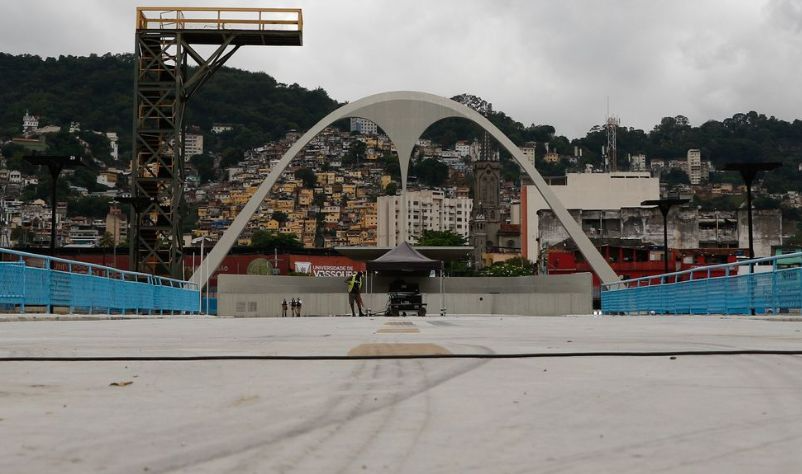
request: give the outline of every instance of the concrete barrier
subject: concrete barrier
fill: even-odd
[[[590,273],[565,275],[513,277],[460,277],[443,279],[443,293],[441,298],[439,278],[404,278],[409,283],[418,283],[430,315],[439,314],[442,307],[449,314],[525,315],[542,316],[573,314],[590,314],[592,310],[592,282]],[[269,276],[220,274],[218,285],[218,315],[224,317],[279,317],[282,299],[301,298],[303,302],[302,316],[350,315],[344,277]],[[388,300],[387,289],[394,277],[376,277],[367,281],[363,299],[367,307],[374,312],[384,312]]]

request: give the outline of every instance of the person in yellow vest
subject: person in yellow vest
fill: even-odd
[[[356,301],[360,317],[364,316],[363,311],[363,302],[361,296],[361,291],[364,281],[364,274],[360,271],[346,279],[349,303],[352,313],[352,317],[356,316],[354,309],[354,304]]]

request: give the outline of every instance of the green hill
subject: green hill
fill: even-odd
[[[22,117],[27,110],[41,118],[40,125],[50,124],[68,126],[71,121],[79,121],[84,130],[113,131],[120,135],[120,151],[123,156],[129,155],[132,129],[133,76],[134,72],[133,55],[92,55],[88,57],[63,56],[43,59],[37,56],[27,55],[18,56],[0,53],[0,138],[6,139],[20,134]],[[237,135],[242,137],[243,145],[255,146],[279,137],[291,129],[305,130],[339,105],[322,89],[308,90],[296,84],[289,85],[281,84],[266,73],[255,73],[224,67],[210,80],[193,100],[189,110],[187,124],[198,125],[208,132],[215,121],[239,125]]]

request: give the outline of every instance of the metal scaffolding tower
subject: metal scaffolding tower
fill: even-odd
[[[132,213],[131,222],[137,219],[139,223],[129,230],[131,269],[158,274],[169,274],[177,278],[181,276],[182,254],[182,236],[181,229],[185,163],[184,147],[185,113],[188,101],[215,72],[243,45],[272,45],[301,46],[303,23],[301,9],[219,8],[183,8],[138,7],[136,17],[135,72],[135,91],[132,167],[132,197],[147,199],[149,203],[142,212]],[[202,55],[199,45],[213,51],[207,55]]]
[[[609,116],[606,123],[606,127],[607,143],[605,157],[607,167],[607,171],[613,172],[617,171],[618,162],[617,145],[617,129],[620,123],[619,119],[613,116]]]

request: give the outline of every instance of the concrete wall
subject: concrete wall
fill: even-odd
[[[639,172],[616,172],[614,173],[567,173],[565,185],[549,185],[551,189],[567,209],[616,210],[627,207],[638,207],[643,200],[660,198],[659,178],[652,178],[649,173]],[[535,186],[527,186],[521,198],[526,200],[521,216],[522,224],[521,230],[522,234],[522,248],[526,249],[524,257],[534,261],[539,254],[538,238],[543,238],[539,233],[539,220],[538,211],[550,209]]]
[[[591,289],[591,274],[497,278],[444,278],[444,297],[440,296],[440,278],[405,278],[409,282],[417,281],[428,307],[428,314],[438,314],[444,303],[448,314],[501,314],[538,315],[590,314],[592,310]],[[282,300],[300,297],[303,301],[302,315],[337,315],[350,314],[344,278],[243,275],[222,274],[219,278],[218,295],[218,314],[223,317],[242,316],[280,316]],[[368,282],[368,288],[363,297],[366,306],[376,312],[383,312],[388,300],[386,289],[394,278],[382,277]]]
[[[670,248],[681,249],[695,249],[714,246],[724,248],[736,246],[743,248],[748,248],[747,210],[729,211],[700,211],[695,208],[676,208],[671,209],[668,218],[668,243]],[[587,235],[594,238],[620,238],[659,246],[663,246],[663,224],[662,215],[658,209],[636,207],[617,210],[569,210],[573,218],[581,224]],[[772,246],[782,245],[782,216],[780,210],[754,210],[753,215],[755,257],[770,256]],[[568,239],[568,235],[561,223],[550,210],[540,210],[539,215],[539,233],[542,245],[552,246]]]

